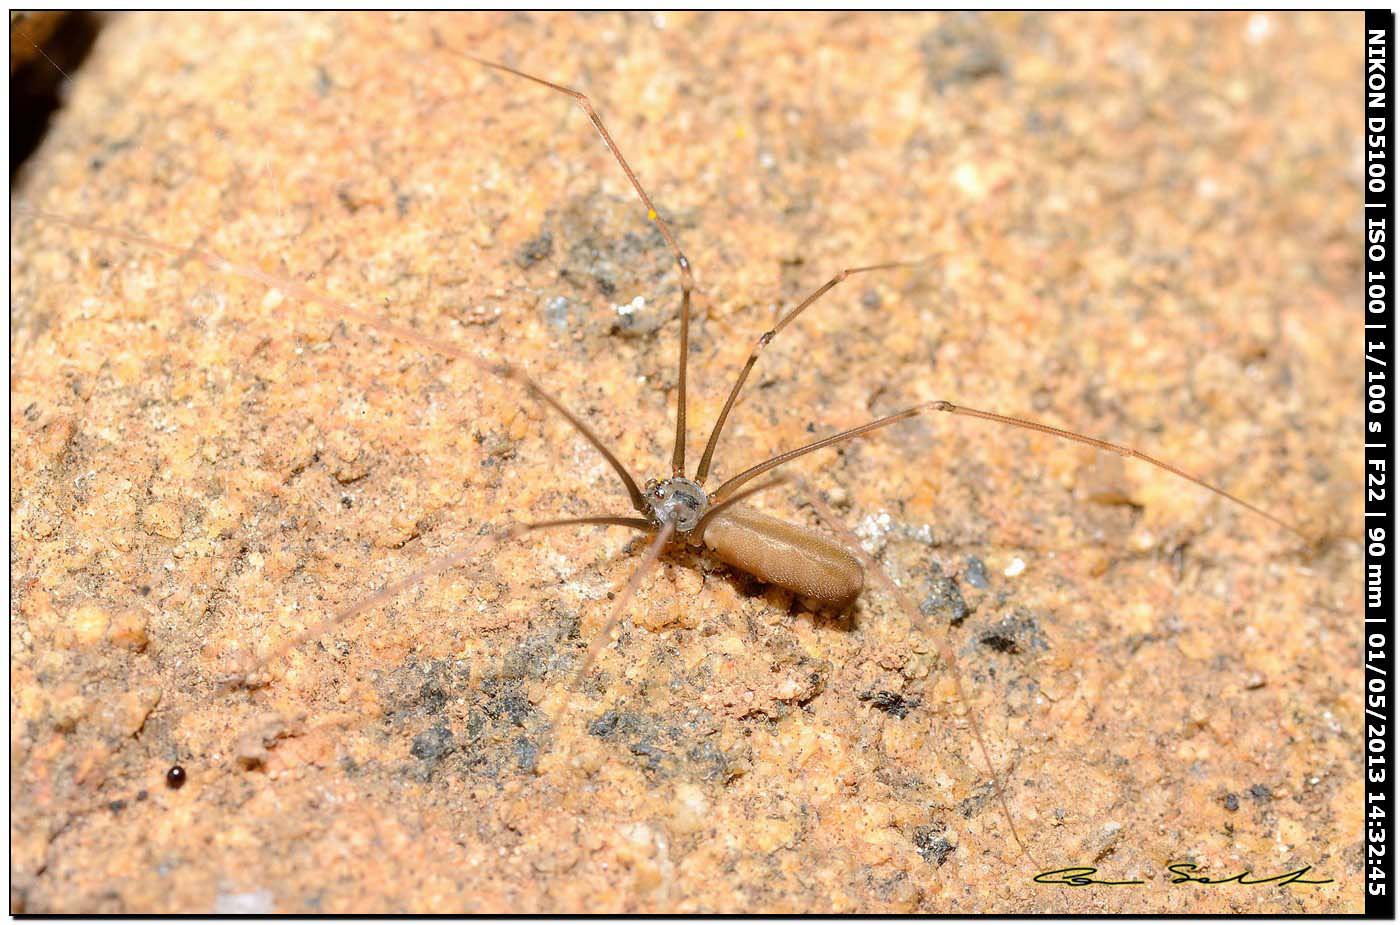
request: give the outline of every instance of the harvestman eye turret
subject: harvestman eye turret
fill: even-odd
[[[712,428],[693,477],[685,476],[687,425],[687,361],[693,276],[691,264],[585,94],[501,64],[465,55],[481,65],[566,95],[583,109],[632,186],[674,256],[681,282],[675,436],[669,477],[639,482],[586,423],[515,365],[481,356],[339,301],[296,281],[269,274],[254,266],[232,262],[207,249],[181,247],[123,230],[99,227],[69,217],[16,208],[17,212],[205,264],[217,271],[247,278],[395,337],[469,363],[488,374],[516,382],[563,418],[606,459],[627,492],[634,513],[593,515],[516,524],[495,535],[481,538],[334,614],[281,644],[249,671],[231,679],[236,685],[255,686],[268,683],[266,668],[291,650],[345,620],[386,601],[428,578],[478,557],[492,544],[539,529],[588,525],[623,526],[653,536],[640,562],[616,600],[606,623],[595,635],[574,677],[586,675],[626,611],[634,593],[669,543],[678,542],[709,548],[720,560],[763,581],[834,607],[847,607],[866,586],[867,570],[895,599],[910,621],[932,640],[952,674],[1012,836],[1023,853],[1029,854],[1020,838],[976,716],[964,694],[959,665],[948,642],[932,633],[918,610],[870,556],[853,543],[850,549],[821,533],[762,514],[741,503],[778,480],[750,483],[775,469],[808,454],[932,411],[979,419],[1038,432],[1140,460],[1203,487],[1302,537],[1299,529],[1220,488],[1135,449],[1035,422],[938,400],[922,403],[773,456],[738,473],[707,494],[705,487],[724,426],[753,367],[774,338],[828,292],[853,275],[915,265],[921,261],[890,262],[841,270],[784,315],[755,341]],[[839,531],[819,497],[810,499],[822,520]]]

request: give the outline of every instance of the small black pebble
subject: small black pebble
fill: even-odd
[[[125,809],[127,803],[123,800],[113,800],[108,805],[109,810],[115,814],[120,812]]]
[[[148,797],[148,792],[144,789],[140,789],[137,793],[135,798],[138,802],[146,800]]]
[[[1239,800],[1237,795],[1233,793],[1228,793],[1224,798],[1223,803],[1224,807],[1231,812],[1236,812],[1239,808]]]
[[[166,785],[171,789],[178,790],[186,783],[186,773],[182,766],[176,765],[170,768],[166,774]]]

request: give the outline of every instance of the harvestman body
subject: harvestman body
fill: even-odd
[[[910,620],[934,642],[944,663],[949,666],[1014,840],[1026,855],[976,718],[965,697],[956,659],[947,642],[930,633],[917,608],[849,534],[850,548],[810,529],[773,518],[744,506],[742,500],[776,483],[775,479],[744,488],[754,479],[794,459],[930,411],[973,417],[1043,433],[1141,460],[1204,487],[1298,535],[1299,529],[1222,489],[1137,450],[1035,422],[938,401],[923,403],[772,457],[739,473],[708,494],[704,488],[723,426],[763,348],[808,307],[851,275],[913,264],[895,262],[842,270],[787,313],[755,342],[714,425],[693,478],[686,477],[686,372],[693,273],[689,262],[587,97],[578,91],[500,64],[465,55],[477,63],[565,94],[581,106],[626,175],[673,254],[679,270],[681,290],[676,429],[671,476],[641,485],[585,423],[514,365],[479,356],[355,308],[297,282],[268,274],[255,267],[229,262],[211,251],[179,247],[126,231],[99,227],[64,216],[30,211],[36,217],[207,264],[217,271],[242,276],[431,350],[472,363],[489,374],[516,381],[567,420],[600,453],[619,476],[634,508],[635,515],[601,515],[524,523],[437,560],[286,641],[246,673],[230,680],[249,687],[267,682],[266,667],[297,646],[346,619],[386,601],[427,578],[479,556],[485,544],[544,528],[584,525],[619,525],[654,535],[640,563],[616,601],[608,621],[592,641],[575,677],[584,676],[624,615],[636,588],[667,545],[677,541],[708,547],[721,560],[766,582],[834,607],[849,605],[865,587],[867,572],[893,595]],[[824,523],[843,533],[819,498],[808,498]]]

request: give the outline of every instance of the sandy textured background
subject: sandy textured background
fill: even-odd
[[[708,424],[751,340],[775,313],[845,266],[938,253],[934,265],[850,280],[773,344],[727,434],[718,476],[821,433],[931,397],[1027,415],[1142,447],[1308,525],[1320,541],[1310,549],[1257,518],[1147,466],[971,420],[920,420],[800,465],[940,626],[947,625],[1033,863],[1014,849],[945,668],[892,602],[871,593],[843,620],[819,615],[702,557],[676,552],[643,590],[593,683],[574,693],[565,683],[641,546],[622,530],[562,532],[494,552],[293,653],[262,690],[225,693],[216,679],[339,607],[508,519],[624,510],[625,498],[601,461],[557,419],[473,370],[206,267],[30,218],[15,223],[12,248],[12,908],[30,911],[1356,911],[1360,909],[1360,468],[1356,448],[1360,17],[1272,15],[861,16],[129,17],[106,30],[14,200],[256,263],[464,347],[513,355],[591,420],[641,477],[664,474],[674,387],[675,277],[668,256],[581,112],[566,100],[431,50],[430,25],[449,43],[587,88],[698,268],[692,415]],[[1313,868],[1327,886],[1169,885],[1163,865],[1179,860],[1220,876]],[[1079,864],[1146,886],[1070,890],[1031,883],[1036,870]],[[779,491],[761,505],[809,524],[813,513]],[[190,774],[178,792],[162,783],[174,761]]]

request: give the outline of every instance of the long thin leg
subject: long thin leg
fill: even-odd
[[[711,496],[712,501],[720,501],[739,486],[755,477],[806,454],[853,438],[928,411],[936,411],[979,418],[1077,442],[1131,458],[1135,458],[1203,487],[1291,532],[1306,541],[1311,540],[1302,530],[1229,492],[1165,462],[1129,447],[1032,421],[952,404],[943,400],[935,400],[911,407],[896,413],[832,435],[799,448],[779,454],[742,472],[722,484]]]
[[[605,458],[622,480],[634,509],[645,514],[650,510],[634,478],[626,468],[591,429],[552,395],[541,387],[519,368],[503,362],[487,367],[496,375],[520,382],[537,398],[555,410],[573,425]]]
[[[541,529],[572,525],[593,525],[622,526],[641,531],[648,531],[654,526],[649,519],[625,516],[602,515],[577,518],[567,518],[528,522],[517,525],[511,528],[515,536]]]
[[[522,78],[568,96],[580,105],[623,170],[632,186],[647,209],[647,218],[655,223],[672,252],[679,268],[682,293],[681,297],[677,395],[677,418],[675,443],[673,453],[673,475],[683,475],[685,455],[688,340],[691,295],[694,283],[690,262],[681,250],[669,226],[662,217],[618,147],[587,95],[577,90],[465,52],[457,52],[467,58],[486,67]]]
[[[946,401],[936,401],[929,404],[933,410],[977,418],[1026,429],[1080,443],[1128,457],[1139,459],[1176,476],[1194,483],[1244,508],[1307,541],[1311,540],[1301,529],[1227,491],[1182,470],[1171,464],[1148,455],[1132,448],[1032,421],[952,404]]]
[[[607,645],[615,628],[625,614],[626,608],[645,576],[660,557],[662,551],[673,535],[675,528],[674,522],[667,522],[656,535],[646,551],[642,560],[617,598],[607,623],[596,633],[574,678],[575,687],[580,682],[590,669],[601,649]]]
[[[387,585],[286,640],[269,654],[258,661],[250,671],[224,680],[224,685],[232,687],[254,687],[266,682],[266,667],[283,658],[286,654],[348,619],[388,601],[426,580],[461,564],[494,546],[535,530],[564,526],[593,525],[622,526],[645,531],[652,525],[644,519],[614,516],[590,516],[577,518],[565,518],[517,524],[496,535],[478,537],[467,546],[434,560],[401,580]]]
[[[1024,856],[1036,863],[1019,834],[1001,782],[985,740],[980,720],[967,695],[960,666],[955,654],[945,635],[937,635],[905,592],[834,514],[816,491],[799,479],[802,494],[828,529],[840,536],[849,550],[863,560],[866,572],[875,578],[905,613],[908,620],[922,635],[933,642],[943,663],[948,666],[954,680],[959,700],[972,730],[1013,839]]]
[[[773,327],[758,338],[750,352],[713,427],[695,475],[694,481],[703,485],[708,476],[711,464],[723,426],[760,354],[779,333],[807,308],[836,286],[853,275],[879,270],[916,265],[923,261],[899,261],[842,270],[787,313]]]
[[[808,453],[836,444],[917,415],[926,410],[924,405],[919,405],[847,430],[839,432],[799,448],[779,454],[740,473],[722,484],[710,497],[713,502],[721,501],[741,485],[762,474]]]
[[[271,274],[251,265],[231,262],[212,250],[171,245],[137,233],[100,226],[46,211],[16,207],[11,211],[16,215],[25,215],[174,256],[182,260],[197,260],[217,272],[241,277],[287,294],[306,303],[317,304],[365,326],[452,358],[465,360],[491,375],[521,383],[534,396],[559,413],[596,449],[600,452],[622,481],[634,508],[643,514],[649,510],[634,477],[601,440],[596,433],[518,367],[504,361],[487,359],[398,323],[373,315],[292,279]]]

